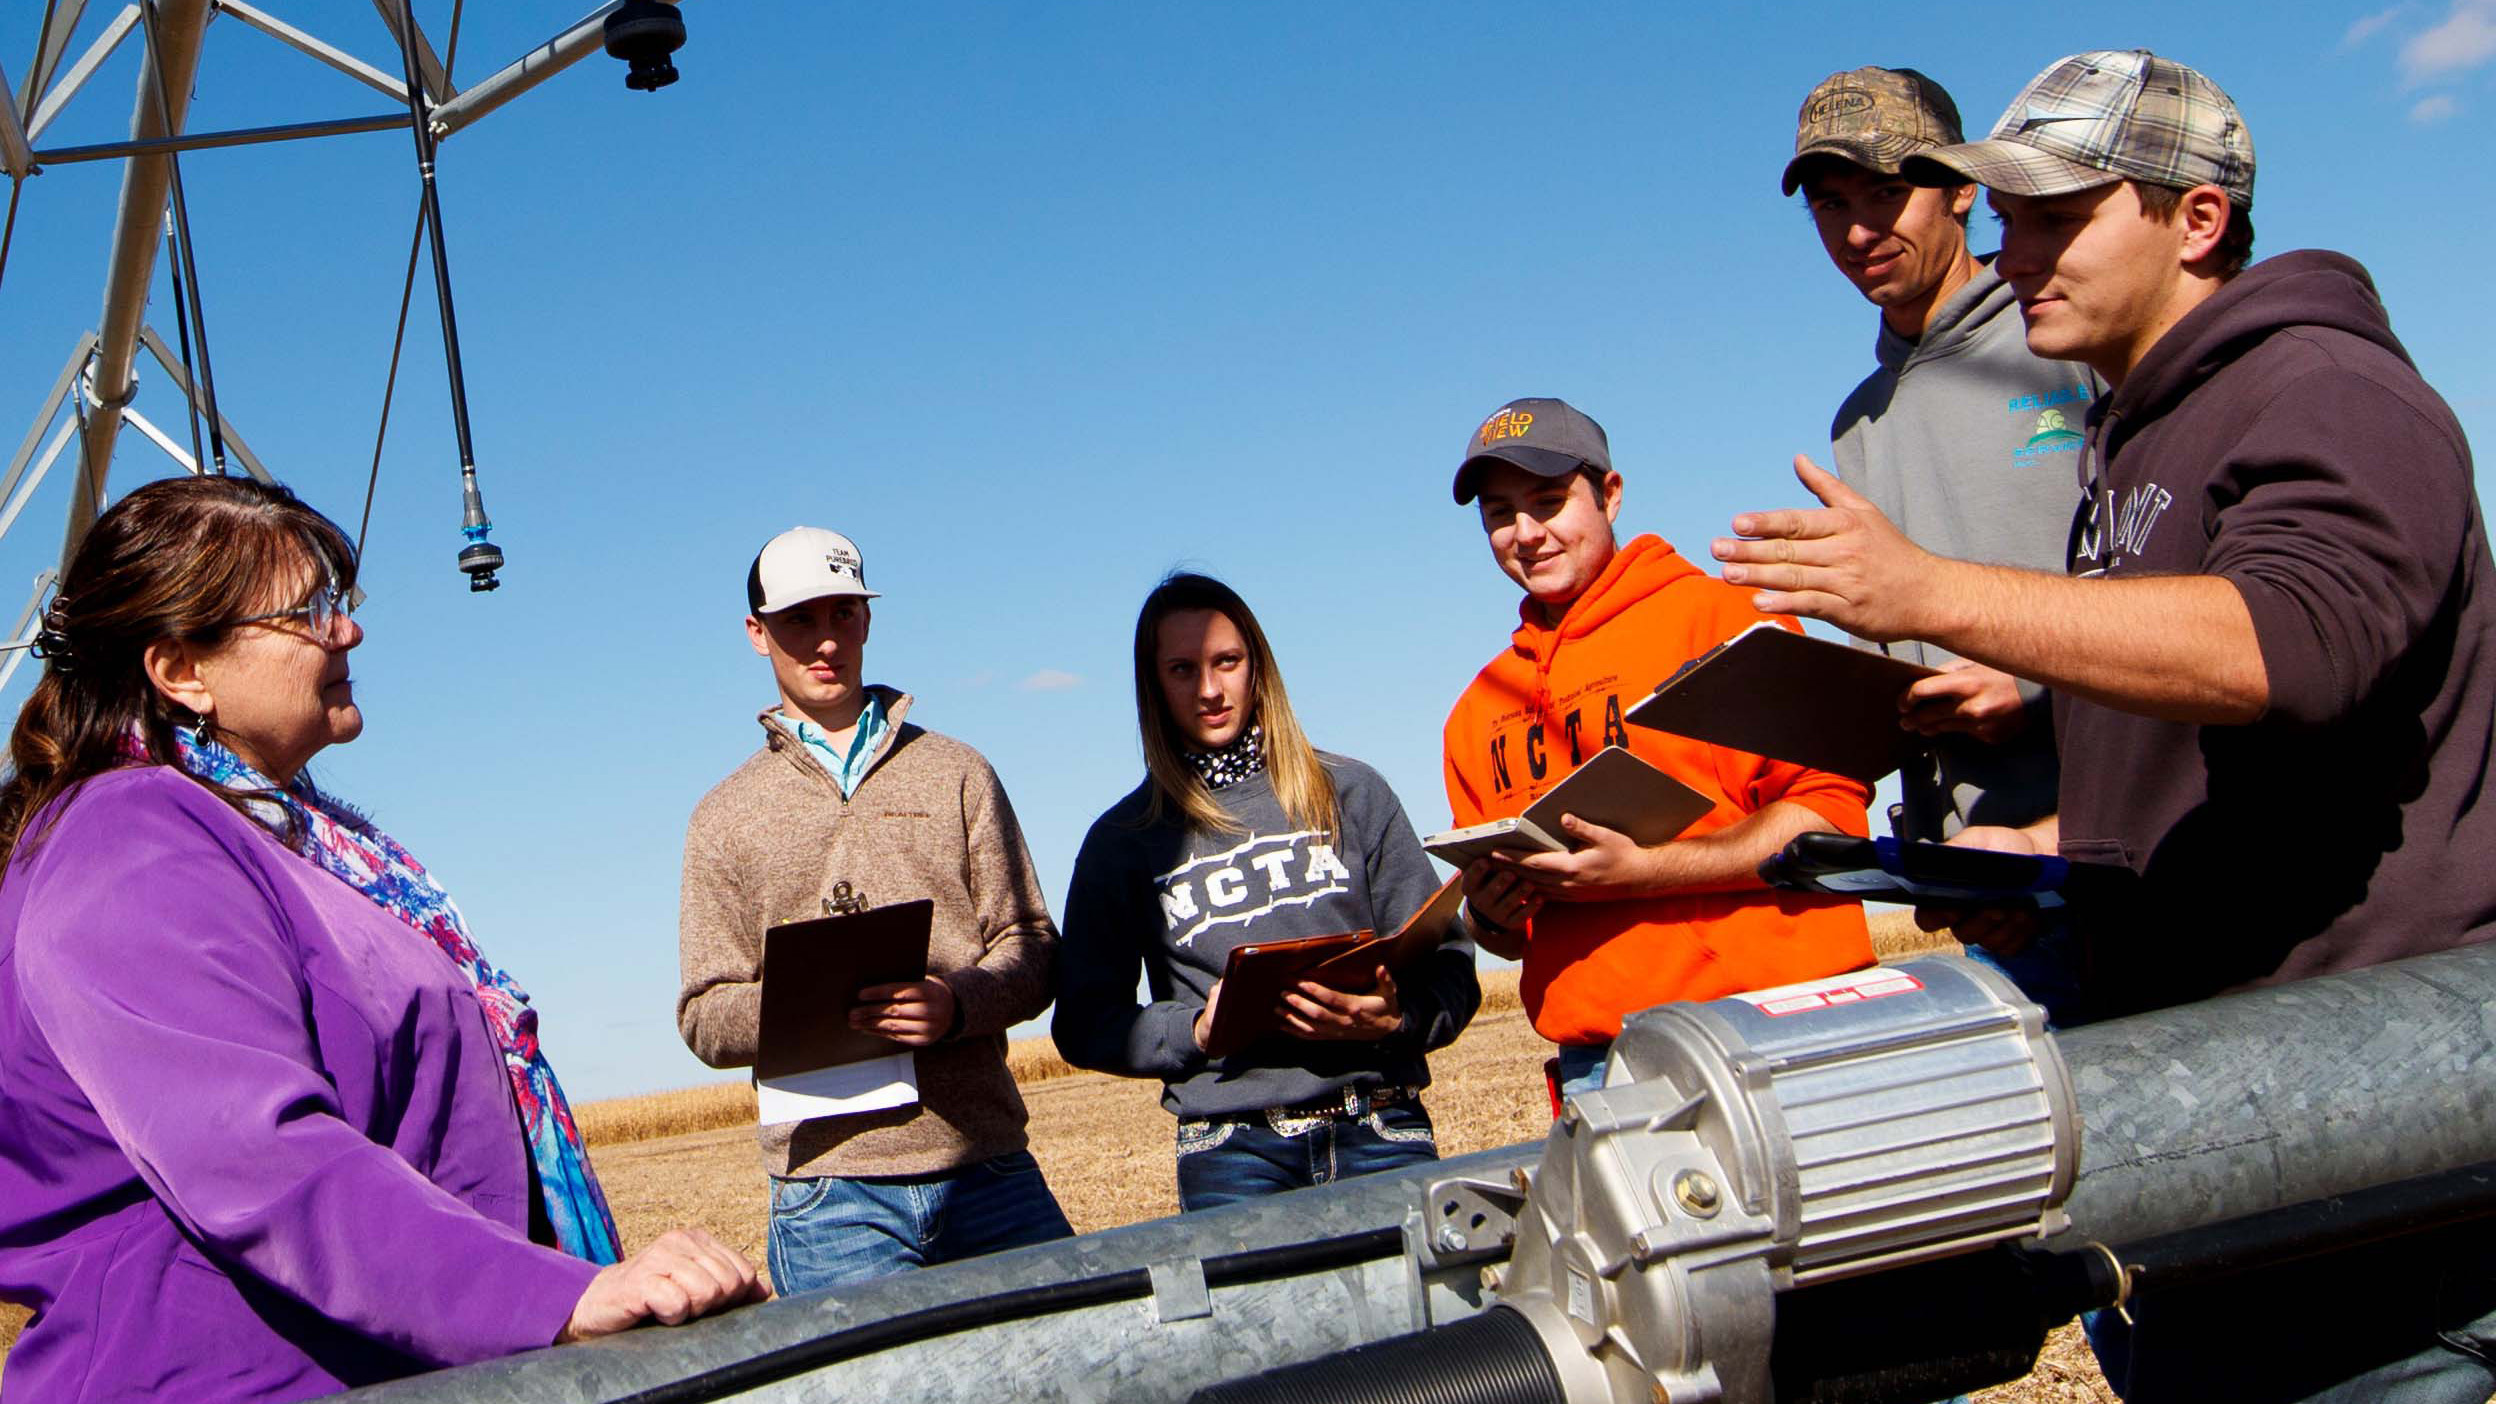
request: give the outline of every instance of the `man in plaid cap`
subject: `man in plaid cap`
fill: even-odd
[[[2099,1013],[2125,1013],[2496,938],[2496,795],[2486,794],[2488,757],[2496,752],[2496,579],[2463,431],[2396,339],[2365,270],[2337,253],[2295,252],[2249,267],[2254,151],[2233,101],[2195,70],[2145,52],[2093,52],[2057,62],[2017,97],[1988,140],[1909,158],[1906,173],[1931,182],[1981,181],[2006,228],[1997,268],[2019,299],[2031,351],[2090,364],[2113,387],[2089,414],[2066,577],[1936,557],[1910,543],[1872,502],[1801,460],[1796,470],[1825,508],[1744,513],[1713,547],[1728,580],[1758,588],[1760,608],[1827,619],[1867,638],[1923,638],[2053,688],[2063,766],[2057,815],[2023,829],[1971,828],[1957,842],[2126,864],[2140,875],[2134,900],[2076,914],[2087,971],[2083,995]],[[2483,1236],[2447,1232],[2431,1254],[2399,1242],[2135,1301],[2136,1328],[2097,1332],[2109,1378],[2131,1398],[2486,1400],[2496,1389],[2496,1283]],[[2002,945],[2023,939],[2017,920],[1995,912],[1962,921],[1961,938]],[[2275,1350],[2254,1334],[2312,1315],[2328,1301],[2329,1325]]]
[[[1839,407],[1831,428],[1834,471],[1922,546],[1942,554],[2057,571],[2077,494],[2072,475],[2082,436],[2072,428],[2099,387],[2087,366],[2037,358],[2026,345],[2015,298],[1988,256],[1971,253],[1966,225],[1978,191],[1972,181],[1921,187],[1900,173],[1905,159],[1962,141],[1958,109],[1943,87],[1915,70],[1865,67],[1830,75],[1811,91],[1799,112],[1793,158],[1783,170],[1782,191],[1800,190],[1831,264],[1878,310],[1874,370]],[[1952,684],[1983,724],[1979,736],[1945,732],[1904,772],[1895,826],[1902,837],[1939,842],[1969,824],[2022,826],[2054,811],[2056,775],[2051,728],[2037,689],[1918,640],[1868,646],[1927,665],[1960,669]]]

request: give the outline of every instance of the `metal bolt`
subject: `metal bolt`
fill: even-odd
[[[1495,1293],[1501,1289],[1503,1274],[1502,1269],[1496,1265],[1486,1265],[1480,1269],[1479,1276],[1480,1283],[1484,1290]]]
[[[1671,1404],[1670,1394],[1663,1384],[1651,1384],[1651,1398],[1652,1404]]]
[[[1722,1197],[1720,1188],[1711,1176],[1699,1170],[1685,1170],[1676,1175],[1672,1188],[1676,1201],[1684,1211],[1701,1218],[1713,1217],[1721,1207]]]
[[[1441,1250],[1451,1252],[1463,1251],[1470,1246],[1464,1233],[1452,1223],[1442,1227],[1437,1236],[1437,1244]]]

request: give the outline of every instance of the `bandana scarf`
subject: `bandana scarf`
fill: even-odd
[[[505,1063],[547,1215],[561,1250],[598,1264],[615,1263],[620,1256],[614,1223],[588,1160],[568,1102],[538,1044],[537,1014],[516,982],[482,958],[449,894],[406,850],[367,819],[301,778],[281,789],[218,741],[182,727],[175,733],[182,763],[192,774],[237,791],[272,793],[296,821],[301,854],[434,942],[472,984]]]
[[[1264,771],[1261,725],[1252,724],[1230,743],[1213,751],[1184,750],[1183,755],[1210,789],[1220,790]]]

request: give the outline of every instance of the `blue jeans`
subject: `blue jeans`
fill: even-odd
[[[1604,1074],[1610,1046],[1609,1042],[1596,1045],[1558,1045],[1556,1059],[1558,1067],[1560,1093],[1564,1097],[1587,1091],[1600,1090],[1604,1085]]]
[[[1435,1133],[1427,1112],[1416,1100],[1375,1107],[1360,1103],[1347,1112],[1296,1113],[1279,1108],[1206,1118],[1181,1118],[1177,1128],[1177,1181],[1182,1210],[1192,1211],[1437,1159]]]
[[[1071,1228],[1029,1151],[1016,1151],[958,1170],[923,1176],[886,1178],[772,1177],[767,1256],[775,1291],[787,1295],[1071,1236]]]
[[[2031,940],[2030,944],[2015,955],[1999,956],[1971,944],[1961,948],[1967,957],[2008,977],[2028,999],[2045,1009],[2048,1030],[2061,1031],[2092,1022],[2081,988],[2079,942],[2068,921],[2057,919]]]

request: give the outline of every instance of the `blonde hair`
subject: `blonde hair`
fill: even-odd
[[[1184,755],[1189,741],[1170,712],[1160,681],[1159,632],[1162,622],[1174,614],[1204,610],[1223,614],[1245,640],[1253,680],[1251,725],[1261,728],[1264,765],[1280,805],[1291,822],[1305,830],[1332,836],[1339,825],[1334,783],[1296,720],[1271,646],[1247,604],[1225,584],[1198,573],[1172,573],[1150,591],[1139,614],[1134,639],[1135,689],[1142,749],[1151,785],[1146,824],[1177,818],[1202,830],[1231,833],[1242,831]]]

